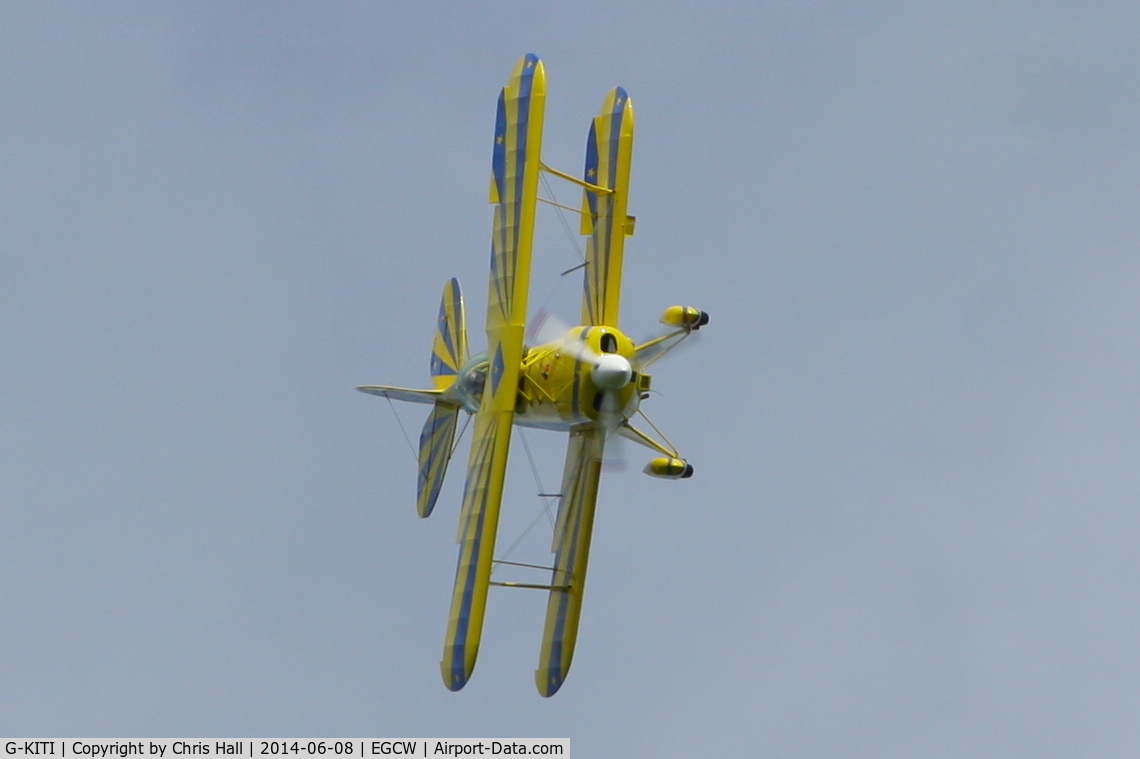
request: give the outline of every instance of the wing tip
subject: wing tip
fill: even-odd
[[[545,698],[551,697],[557,693],[565,680],[565,673],[559,671],[557,667],[551,667],[546,669],[539,669],[535,671],[535,679],[536,687],[540,695]]]
[[[441,676],[444,684],[450,691],[456,692],[462,689],[468,682],[474,669],[475,655],[465,656],[459,645],[449,647],[451,655],[449,658],[446,651],[444,659],[440,663]],[[448,658],[453,659],[450,664]]]
[[[447,668],[441,665],[442,673],[444,684],[450,691],[457,692],[465,686],[469,678],[466,676],[458,676],[454,673],[450,672]]]
[[[544,82],[544,65],[540,57],[534,53],[526,53],[517,62],[512,72],[510,83],[519,82],[528,77],[531,81],[532,93],[536,82],[541,92]]]

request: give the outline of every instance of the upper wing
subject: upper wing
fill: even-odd
[[[623,258],[624,238],[633,234],[634,218],[627,215],[627,208],[634,130],[634,114],[631,101],[623,88],[617,86],[605,99],[601,113],[591,124],[586,147],[585,182],[613,190],[610,194],[601,194],[588,190],[584,191],[582,234],[588,234],[582,319],[584,324],[618,326]]]
[[[518,328],[520,349],[525,324],[538,184],[545,97],[544,70],[540,59],[529,53],[517,65],[511,78],[500,94],[496,122],[492,165],[491,202],[495,203],[487,318],[488,337],[493,339],[504,329]]]
[[[486,330],[488,339],[489,366],[482,402],[476,417],[458,538],[461,543],[441,672],[445,683],[452,691],[464,687],[475,664],[482,627],[523,351],[545,100],[544,67],[536,56],[529,54],[520,60],[499,99],[492,166],[491,201],[495,203]]]
[[[571,430],[563,479],[553,550],[556,554],[544,630],[539,666],[535,674],[537,688],[542,695],[548,697],[558,691],[568,672],[575,646],[585,581],[605,439],[605,429],[597,427]]]

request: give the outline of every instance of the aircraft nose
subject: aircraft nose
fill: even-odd
[[[592,376],[595,386],[604,390],[617,390],[623,388],[630,382],[633,372],[630,362],[622,356],[617,354],[603,354],[597,358],[597,362],[592,369]]]

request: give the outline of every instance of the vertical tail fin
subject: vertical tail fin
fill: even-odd
[[[443,396],[437,399],[421,433],[419,445],[419,467],[417,487],[417,513],[424,519],[431,514],[441,489],[452,452],[460,408],[459,404],[450,398],[451,394],[445,392]],[[463,301],[458,280],[452,277],[445,285],[441,300],[431,361],[431,375],[436,390],[446,391],[454,385],[462,368],[468,359],[467,339]]]
[[[456,278],[451,278],[445,285],[441,300],[431,362],[431,375],[436,389],[445,390],[454,384],[460,371],[468,359],[467,337],[463,301],[459,283]]]

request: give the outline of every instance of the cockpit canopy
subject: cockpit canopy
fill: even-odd
[[[483,352],[472,357],[460,370],[456,384],[456,391],[464,408],[471,413],[477,412],[481,404],[489,366],[489,358],[487,353]]]

